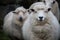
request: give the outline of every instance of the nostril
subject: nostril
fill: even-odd
[[[23,20],[21,16],[19,19],[21,22]]]

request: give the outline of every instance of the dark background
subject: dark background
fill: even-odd
[[[30,5],[35,2],[40,1],[38,0],[0,0],[0,40],[10,40],[6,35],[6,33],[5,35],[2,29],[3,21],[5,15],[9,12],[14,10],[18,7],[20,6],[24,6],[25,8],[29,8]],[[56,0],[59,4],[59,8],[60,6],[60,0]]]

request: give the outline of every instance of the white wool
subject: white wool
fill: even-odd
[[[55,16],[56,16],[58,20],[60,20],[59,16],[60,18],[59,13],[60,15],[59,10],[59,6],[57,1],[55,0],[43,0],[41,1],[46,1],[45,4],[46,2],[46,6],[50,7],[48,8],[53,8],[51,10]],[[55,1],[54,5],[53,3],[52,5],[53,1]]]
[[[44,2],[35,2],[37,3],[33,3],[30,7],[29,9],[34,9],[32,8],[36,5],[41,5],[38,7],[44,8],[45,6]]]
[[[8,35],[17,37],[19,40],[21,37],[21,32],[22,34],[21,29],[22,27],[24,22],[28,16],[29,15],[26,9],[22,7],[18,7],[15,11],[12,11],[7,14],[4,19],[3,29],[5,33],[9,34]],[[19,19],[20,15],[23,19],[23,22],[20,22]],[[14,13],[15,12],[17,13]]]
[[[29,17],[28,17],[24,24],[22,29],[23,33],[24,40],[58,40],[59,34],[58,35],[59,31],[58,33],[59,25],[58,21],[51,11],[47,12],[44,11],[46,10],[38,10],[37,13],[33,12],[32,11]],[[42,17],[47,19],[44,19],[41,23],[38,19],[38,18],[40,15],[40,14],[44,13],[42,14],[46,16],[45,18],[44,16]],[[38,15],[39,15],[39,16],[38,17]]]

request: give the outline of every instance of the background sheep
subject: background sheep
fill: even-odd
[[[59,10],[59,6],[57,1],[55,0],[41,0],[45,2],[46,6],[50,7],[48,8],[53,8],[51,10],[57,18],[59,20],[60,20],[59,16],[60,18],[59,13],[60,15]]]
[[[7,33],[12,39],[10,40],[23,40],[22,37],[22,33],[21,29],[24,22],[29,14],[28,13],[26,9],[22,7],[18,7],[15,11],[12,11],[5,16],[4,21],[3,29],[5,33]]]

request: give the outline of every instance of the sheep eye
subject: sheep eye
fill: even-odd
[[[33,12],[36,10],[32,9],[30,10]]]
[[[30,12],[30,10],[27,11]]]
[[[49,9],[45,10],[45,13],[48,13],[51,9],[52,8],[47,8]]]
[[[54,0],[52,4],[56,3],[55,2]]]
[[[18,12],[13,11],[14,14],[18,14]]]
[[[48,8],[48,11],[52,10],[50,9],[52,8]]]
[[[46,2],[44,1],[43,1],[44,3]]]
[[[29,13],[30,15],[31,11],[31,10],[27,10]]]

